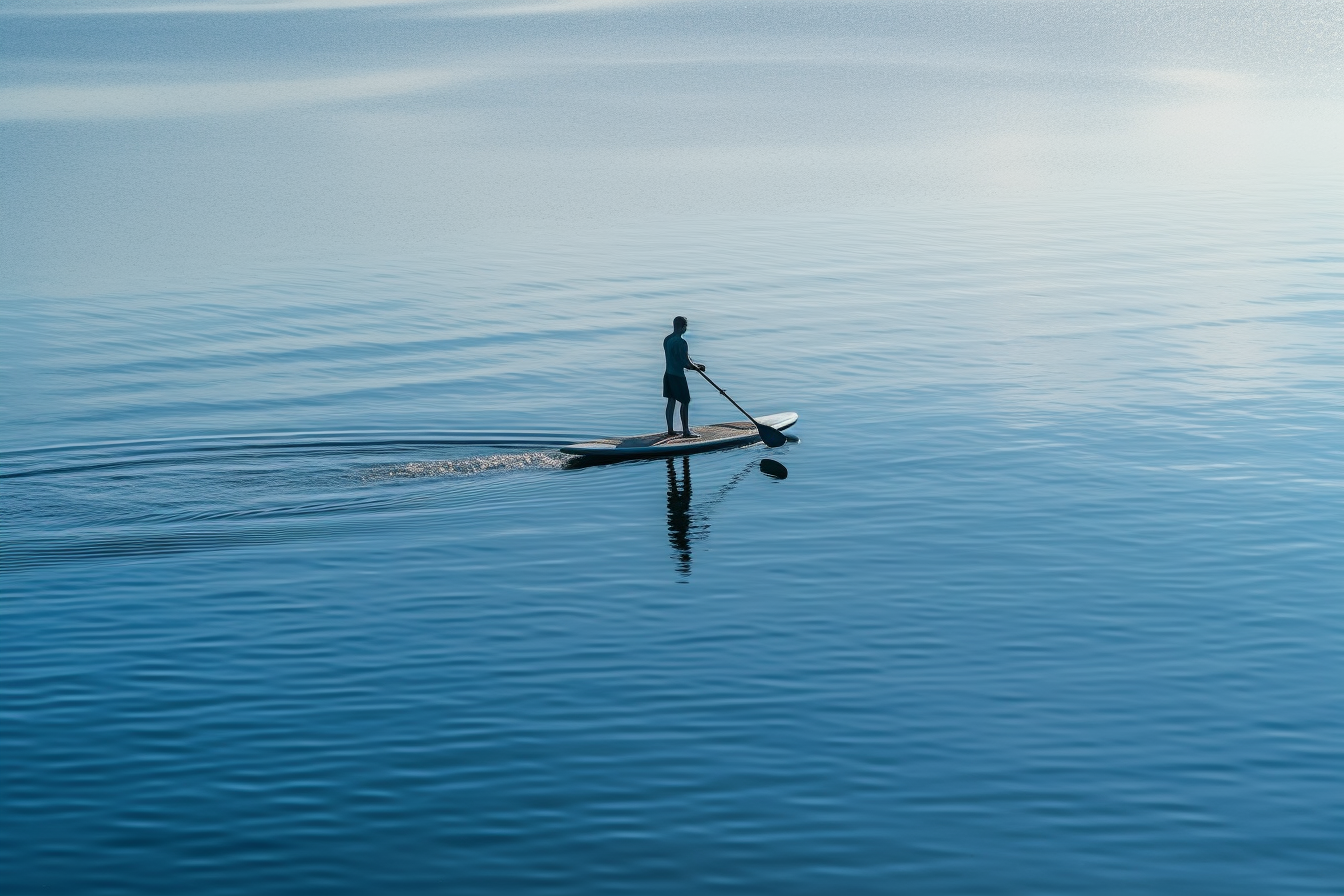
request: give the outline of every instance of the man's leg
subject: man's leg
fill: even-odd
[[[681,405],[681,412],[682,432],[684,437],[693,437],[694,435],[689,425],[689,402],[683,402]]]
[[[673,423],[673,418],[675,399],[669,397],[667,401],[665,414],[667,427],[667,433],[670,435],[674,434]]]

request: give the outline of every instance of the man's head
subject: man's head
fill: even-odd
[[[688,322],[686,318],[682,316],[676,316],[673,321],[674,332],[679,334],[685,332],[688,326]]]

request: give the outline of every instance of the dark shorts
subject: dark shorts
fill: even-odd
[[[663,379],[663,396],[684,403],[689,403],[691,398],[686,378],[665,373]]]

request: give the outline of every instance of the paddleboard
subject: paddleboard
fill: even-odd
[[[626,437],[596,439],[563,447],[559,450],[565,454],[593,457],[626,458],[644,458],[682,455],[747,444],[760,440],[759,430],[752,422],[744,420],[693,427],[694,438],[685,438],[680,435],[672,436],[662,432]],[[793,411],[756,418],[761,423],[781,431],[797,423],[798,415]]]

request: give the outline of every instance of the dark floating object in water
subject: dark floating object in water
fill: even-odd
[[[787,468],[781,463],[772,459],[767,458],[760,461],[760,468],[762,472],[774,478],[781,479],[787,478],[788,474]]]

